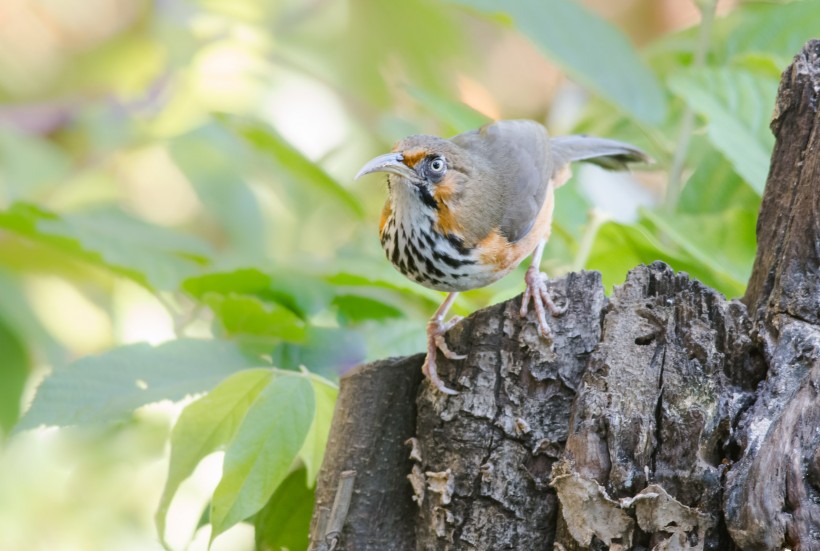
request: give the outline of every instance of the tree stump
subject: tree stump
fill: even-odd
[[[758,223],[758,253],[745,298],[733,301],[661,263],[635,267],[607,301],[598,273],[581,271],[551,282],[554,295],[568,301],[568,312],[553,320],[554,348],[539,337],[533,318],[519,319],[520,297],[476,312],[449,331],[445,338],[452,349],[468,356],[460,362],[438,357],[441,377],[460,394],[450,397],[437,392],[419,375],[423,356],[387,360],[362,367],[343,378],[326,457],[319,479],[311,536],[312,550],[578,550],[582,549],[731,550],[820,549],[820,114],[820,41],[810,41],[783,75],[771,127],[777,138]]]

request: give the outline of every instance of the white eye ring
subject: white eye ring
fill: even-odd
[[[445,169],[446,165],[445,160],[441,157],[437,157],[430,163],[430,167],[432,171],[437,173],[441,172]]]

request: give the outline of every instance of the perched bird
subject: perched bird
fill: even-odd
[[[547,310],[555,317],[567,309],[554,304],[546,285],[547,276],[540,271],[541,256],[550,232],[554,206],[554,189],[564,184],[570,176],[569,164],[574,161],[587,161],[611,169],[623,168],[630,162],[648,161],[646,154],[637,148],[621,142],[578,135],[551,138],[542,124],[526,120],[509,120],[495,122],[448,139],[425,135],[410,136],[396,143],[392,152],[372,159],[359,172],[355,178],[374,172],[387,172],[388,197],[382,211],[379,230],[381,243],[389,260],[406,277],[426,287],[449,293],[427,325],[427,355],[422,371],[440,391],[447,394],[457,394],[440,380],[436,367],[437,349],[450,359],[464,359],[448,348],[443,336],[460,318],[445,321],[445,317],[459,292],[486,286],[507,275],[532,253],[532,260],[525,277],[526,286],[520,311],[525,316],[532,300],[541,334],[545,339],[552,336],[546,316]]]

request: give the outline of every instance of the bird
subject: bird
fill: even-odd
[[[437,351],[452,360],[466,359],[448,348],[444,334],[462,318],[445,319],[459,292],[487,286],[508,274],[530,255],[531,261],[525,275],[525,287],[519,314],[526,317],[532,301],[540,336],[551,341],[553,335],[545,313],[560,316],[568,304],[558,305],[547,290],[547,275],[540,271],[541,258],[550,233],[554,207],[554,191],[571,177],[570,164],[575,161],[590,162],[608,169],[626,169],[629,163],[651,161],[645,152],[627,143],[582,135],[551,137],[543,124],[530,120],[500,120],[446,139],[430,135],[413,135],[396,142],[391,152],[373,158],[362,167],[355,179],[371,173],[387,173],[388,195],[380,215],[379,234],[382,247],[393,266],[406,277],[422,286],[448,294],[427,324],[427,347],[422,372],[438,390],[447,395],[459,394],[441,380],[437,371]]]

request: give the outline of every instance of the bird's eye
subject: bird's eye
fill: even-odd
[[[436,157],[431,161],[430,166],[431,171],[437,174],[443,173],[446,167],[446,163],[442,157]]]

